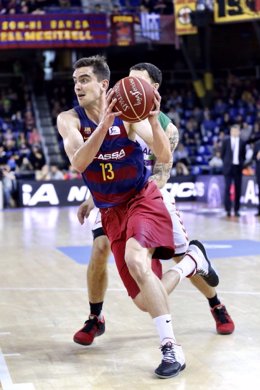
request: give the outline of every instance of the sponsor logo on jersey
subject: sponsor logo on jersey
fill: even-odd
[[[109,128],[109,135],[113,136],[114,135],[119,135],[120,133],[120,128],[117,126],[113,126]]]
[[[117,160],[124,158],[126,154],[125,153],[124,149],[119,150],[121,151],[117,151],[112,153],[108,153],[102,154],[103,153],[98,154],[95,158],[101,160],[108,160],[112,159]]]

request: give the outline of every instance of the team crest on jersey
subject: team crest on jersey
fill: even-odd
[[[91,134],[91,128],[89,127],[85,127],[83,131],[84,132],[84,136],[85,134],[86,136]]]
[[[120,128],[117,126],[113,126],[109,128],[109,135],[113,136],[114,135],[119,135],[120,133]]]

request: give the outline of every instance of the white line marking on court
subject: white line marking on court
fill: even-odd
[[[231,245],[227,244],[204,244],[205,248],[210,249],[226,249],[231,248],[234,246],[230,244]]]
[[[85,288],[55,288],[57,287],[51,288],[45,288],[31,287],[33,288],[23,287],[19,288],[13,287],[0,287],[0,291],[29,291],[51,291],[49,292],[56,291],[62,291],[60,292],[67,291],[87,291],[87,289]],[[107,290],[110,291],[125,291],[125,289],[123,288],[111,288]]]
[[[29,288],[25,287],[20,288],[12,287],[2,287],[4,288],[0,288],[0,291],[23,291],[27,292],[36,291],[57,292],[67,292],[65,291],[73,292],[73,291],[77,292],[86,291],[86,288],[33,288],[35,287]],[[226,291],[218,290],[218,293],[239,295],[249,295],[256,296],[260,295],[260,291]],[[186,290],[178,288],[180,289],[174,291],[173,294],[180,293],[190,293],[194,294],[194,290]],[[111,292],[118,292],[127,291],[123,288],[110,288],[106,291]]]
[[[21,354],[19,353],[4,353],[3,356],[8,357],[12,357],[21,356]]]
[[[222,294],[245,295],[249,295],[256,296],[260,295],[260,292],[258,291],[254,292],[250,291],[228,291],[218,290],[218,294]],[[194,294],[194,291],[190,290],[183,290],[179,289],[178,292],[181,292],[183,294],[190,293]],[[177,292],[176,290],[175,294]],[[173,293],[174,295],[174,292]]]
[[[16,384],[13,383],[6,362],[2,353],[1,348],[0,350],[0,382],[3,390],[35,390],[35,388],[33,384],[32,383]]]
[[[8,335],[12,334],[9,332],[0,332],[0,336]]]
[[[19,288],[13,287],[0,287],[0,291],[51,291],[86,291],[86,288],[48,288],[49,287],[44,288],[32,287],[33,288],[23,287]],[[120,291],[122,290],[121,288]]]

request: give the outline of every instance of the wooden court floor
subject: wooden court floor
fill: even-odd
[[[109,263],[109,287],[105,301],[106,333],[86,348],[72,342],[73,333],[80,328],[87,317],[88,309],[85,281],[86,264],[81,264],[59,248],[81,248],[91,244],[90,222],[81,227],[76,218],[77,207],[21,209],[0,211],[0,273],[0,390],[97,390],[131,389],[218,390],[260,390],[260,219],[254,216],[255,210],[243,210],[240,218],[227,219],[221,210],[209,210],[194,204],[184,204],[182,210],[182,215],[190,237],[201,239],[212,254],[221,279],[217,292],[235,321],[236,327],[234,334],[226,336],[216,335],[214,322],[205,299],[187,280],[177,287],[170,298],[176,338],[183,346],[186,357],[187,367],[179,376],[168,380],[157,379],[152,373],[161,360],[158,338],[150,318],[136,308],[128,297],[122,285],[113,262]]]

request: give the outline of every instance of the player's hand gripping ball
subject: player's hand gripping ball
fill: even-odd
[[[114,93],[113,97],[117,99],[117,101],[113,109],[115,111],[122,111],[122,113],[119,117],[124,121],[132,123],[138,122],[148,117],[150,111],[152,111],[154,106],[154,91],[152,86],[148,82],[143,79],[137,77],[133,77],[129,76],[122,79],[117,82],[113,87]]]

